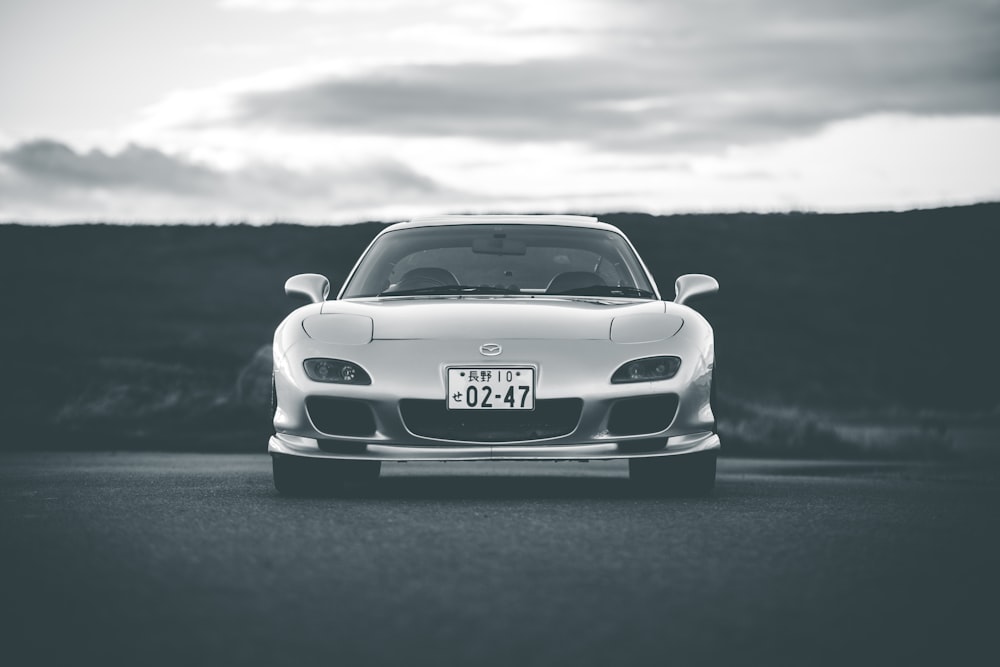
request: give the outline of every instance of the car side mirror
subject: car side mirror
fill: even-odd
[[[330,291],[330,282],[325,276],[318,274],[307,273],[309,274],[300,274],[290,277],[285,284],[285,291],[287,295],[292,296],[298,295],[307,297],[313,303],[325,301]]]
[[[675,297],[674,302],[678,304],[683,304],[692,298],[699,295],[714,293],[719,290],[719,284],[717,280],[709,275],[701,274],[686,274],[677,278],[675,285]]]

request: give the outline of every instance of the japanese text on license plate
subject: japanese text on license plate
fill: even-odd
[[[448,409],[534,410],[534,368],[524,368],[474,367],[476,368],[448,368]]]

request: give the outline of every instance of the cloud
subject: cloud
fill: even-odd
[[[505,142],[573,141],[607,150],[701,150],[805,135],[835,121],[878,113],[949,114],[987,114],[1000,112],[1000,4],[994,0],[958,0],[952,3],[828,0],[802,2],[759,0],[737,3],[711,1],[665,3],[625,0],[618,23],[601,37],[601,48],[584,58],[548,58],[502,63],[417,64],[386,66],[348,75],[342,73],[276,90],[247,91],[234,96],[231,122],[320,130],[333,133],[428,137],[463,137]]]
[[[235,170],[223,170],[170,155],[153,148],[131,145],[116,154],[95,150],[80,153],[62,142],[44,139],[21,143],[0,153],[0,220],[128,219],[161,220],[186,218],[197,219],[241,219],[270,222],[291,210],[315,220],[341,218],[345,212],[364,208],[376,210],[388,201],[415,205],[461,194],[396,160],[384,159],[301,172],[270,164],[251,164]]]
[[[204,194],[218,188],[223,180],[220,174],[207,168],[173,158],[158,150],[132,144],[119,153],[112,155],[96,149],[85,153],[78,153],[68,146],[56,141],[43,139],[22,143],[0,154],[0,162],[5,164],[29,182],[74,188],[144,189],[182,194]]]
[[[565,139],[596,128],[621,131],[637,125],[628,116],[600,106],[601,102],[612,102],[631,90],[614,79],[605,63],[583,63],[563,61],[540,61],[528,63],[403,66],[382,69],[365,76],[339,77],[280,92],[250,93],[243,97],[236,119],[356,131],[369,133],[435,136],[471,136],[490,139]],[[590,77],[580,77],[581,69],[590,69]]]
[[[782,209],[788,206],[840,210],[996,199],[994,154],[1000,154],[1000,0],[549,0],[221,0],[209,12],[227,28],[208,31],[220,51],[210,59],[200,50],[198,73],[171,66],[170,80],[146,67],[142,79],[163,95],[124,128],[103,127],[82,106],[53,126],[65,105],[39,104],[22,95],[18,105],[35,109],[29,124],[8,123],[0,143],[0,219],[307,220],[387,219],[448,211],[685,210]],[[208,66],[235,38],[244,56]],[[247,48],[271,49],[271,58],[252,59]],[[67,92],[52,79],[31,89]],[[23,141],[38,134],[55,139]]]

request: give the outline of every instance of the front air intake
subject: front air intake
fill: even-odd
[[[459,442],[493,443],[534,441],[564,436],[574,431],[581,416],[582,400],[576,398],[536,400],[535,410],[448,410],[445,401],[435,400],[407,399],[400,401],[400,412],[406,428],[416,436]]]
[[[618,399],[611,408],[608,423],[608,429],[611,435],[633,435],[657,433],[666,429],[674,419],[677,409],[679,400],[677,394],[661,394],[657,395]]]
[[[358,437],[366,437],[373,436],[376,430],[375,421],[371,408],[366,402],[358,400],[321,396],[311,396],[306,398],[306,407],[310,418],[316,429],[325,434],[337,436]]]

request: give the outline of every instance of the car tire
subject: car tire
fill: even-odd
[[[317,459],[277,454],[272,454],[272,468],[274,485],[279,494],[286,496],[327,496],[336,495],[343,496],[358,495],[370,489],[380,476],[381,462],[328,459]]]
[[[700,497],[709,495],[714,488],[716,475],[717,452],[709,451],[690,454],[664,457],[636,458],[629,459],[629,469],[630,479],[639,491],[648,495]]]

